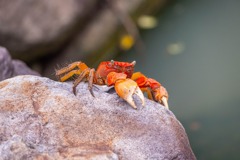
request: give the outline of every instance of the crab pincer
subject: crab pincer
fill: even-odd
[[[138,86],[136,82],[130,79],[126,79],[124,80],[120,80],[115,83],[115,89],[118,95],[129,103],[133,108],[137,109],[137,108],[133,99],[133,94],[137,95],[139,97],[141,101],[143,106],[145,105],[144,96],[141,90]]]
[[[168,93],[166,89],[157,81],[155,79],[149,78],[144,75],[140,72],[136,72],[132,75],[131,79],[134,80],[141,89],[142,91],[147,93],[149,99],[151,99],[163,105],[167,108],[169,108],[168,103]]]
[[[127,79],[127,75],[123,73],[110,72],[107,77],[107,78],[106,82],[108,86],[114,85],[115,90],[118,95],[126,101],[135,109],[137,109],[137,107],[133,99],[133,96],[134,94],[139,97],[143,106],[145,105],[144,96],[141,90],[138,86],[136,82],[128,78]]]
[[[158,87],[154,89],[155,88],[151,89],[153,90],[151,91],[153,96],[152,99],[161,104],[167,108],[169,109],[168,102],[168,93],[166,89],[162,86],[158,86]]]

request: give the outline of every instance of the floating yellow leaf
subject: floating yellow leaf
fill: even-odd
[[[133,37],[129,35],[123,35],[120,40],[120,45],[121,49],[126,50],[130,50],[128,49],[132,48],[132,46],[133,46],[135,42]]]
[[[175,42],[177,43],[172,43],[167,46],[167,52],[171,55],[177,55],[183,53],[185,49],[185,46],[183,42]]]
[[[145,29],[151,29],[157,26],[157,21],[155,17],[147,15],[143,15],[139,17],[137,22],[139,27]]]

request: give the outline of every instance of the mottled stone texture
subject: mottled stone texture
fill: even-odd
[[[81,83],[77,88],[77,97],[72,92],[72,84],[57,82],[49,79],[36,76],[25,75],[8,79],[0,82],[0,160],[15,159],[86,159],[113,160],[117,159],[128,160],[149,160],[156,159],[177,160],[196,159],[192,151],[186,134],[184,129],[173,113],[159,104],[147,99],[145,108],[139,105],[136,111],[113,91],[107,93],[105,88],[98,86],[94,87],[95,98],[90,94],[85,83]]]
[[[0,46],[0,81],[14,76],[21,75],[27,75],[25,74],[32,75],[39,75],[38,73],[32,70],[23,62],[19,60],[12,60],[12,59],[9,53],[6,48],[4,48]]]

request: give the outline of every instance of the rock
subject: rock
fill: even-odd
[[[39,75],[38,73],[34,71],[27,67],[27,65],[23,62],[19,60],[12,60],[10,55],[8,51],[4,48],[0,46],[0,81],[14,76],[21,75],[27,75],[25,74],[34,75]]]
[[[31,144],[27,144],[23,141],[22,137],[17,135],[12,135],[14,136],[10,139],[4,142],[0,145],[0,156],[1,154],[0,160],[11,159],[22,159],[26,160],[29,159],[44,160],[48,160],[53,158],[56,159],[74,159],[75,156],[77,158],[82,157],[86,157],[90,159],[91,160],[117,160],[118,158],[116,154],[110,151],[104,151],[97,149],[92,148],[94,147],[82,146],[78,147],[66,148],[59,149],[59,150],[60,151],[51,153],[52,154],[41,153],[41,150],[45,148],[47,146],[39,146],[39,147],[40,152],[36,152],[34,146],[31,146]],[[43,147],[43,148],[41,149],[40,147]],[[80,154],[82,155],[77,155]]]
[[[34,71],[27,66],[23,61],[19,60],[12,60],[12,63],[14,68],[14,72],[13,76],[22,75],[36,75],[40,76],[40,74],[35,71]]]
[[[192,151],[186,134],[184,129],[173,113],[159,104],[147,99],[145,108],[140,106],[140,102],[137,110],[132,108],[114,92],[106,92],[105,86],[95,86],[94,91],[95,97],[92,97],[87,88],[87,83],[80,83],[77,89],[77,97],[72,92],[72,83],[66,83],[58,82],[42,77],[28,75],[24,75],[5,80],[0,83],[0,160],[15,159],[96,159],[102,160],[107,159],[115,160],[120,159],[128,160],[165,159],[169,160],[173,159],[192,160],[196,159]]]
[[[0,48],[0,81],[8,78],[12,77],[12,76],[14,73],[14,66],[13,68],[12,60],[8,52],[5,48],[1,47]]]
[[[93,12],[96,7],[97,0],[67,0],[69,1],[61,0],[19,0],[15,2],[11,1],[4,0],[0,0],[0,45],[7,47],[14,56],[14,57],[19,58],[26,60],[31,60],[40,56],[46,55],[47,53],[55,51],[62,47],[62,45],[68,41],[71,36],[75,34],[75,32],[79,30],[81,25],[88,16],[95,12]]]

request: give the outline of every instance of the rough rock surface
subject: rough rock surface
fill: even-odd
[[[156,159],[177,160],[196,159],[192,151],[186,134],[184,129],[173,113],[162,106],[152,101],[146,99],[146,106],[141,108],[140,101],[136,100],[139,107],[136,111],[132,108],[113,91],[108,93],[103,85],[94,87],[95,98],[91,96],[85,83],[81,83],[77,88],[77,97],[72,92],[72,83],[66,83],[56,82],[50,79],[36,76],[25,75],[8,79],[0,82],[0,160],[15,159],[94,159],[105,160],[112,159],[137,160],[148,160]]]
[[[6,48],[4,48],[0,46],[0,81],[14,76],[21,75],[27,75],[25,74],[32,75],[39,75],[38,73],[34,71],[27,67],[27,65],[23,62],[19,60],[12,60],[12,59],[9,53]]]

